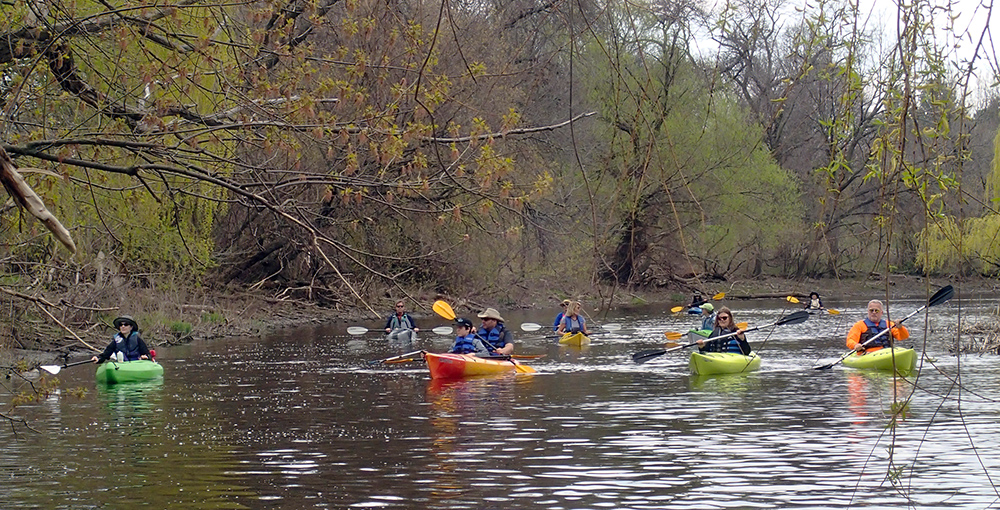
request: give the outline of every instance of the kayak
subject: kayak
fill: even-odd
[[[417,335],[415,331],[411,329],[396,329],[385,335],[388,342],[411,343],[417,341]]]
[[[514,372],[517,367],[517,361],[500,358],[495,359],[478,357],[470,354],[438,353],[428,353],[424,354],[432,379],[444,379]]]
[[[916,353],[913,349],[905,348],[883,348],[878,350],[860,355],[850,355],[844,359],[843,364],[849,367],[859,369],[867,369],[891,371],[893,366],[893,353],[895,356],[895,364],[899,372],[903,373],[907,373],[913,370],[916,365]]]
[[[701,314],[702,312],[702,308],[698,307],[690,307],[687,311],[688,314]]]
[[[712,330],[697,329],[693,329],[688,332],[688,336],[689,342],[694,342],[700,339],[706,339],[711,336]]]
[[[96,373],[96,379],[98,383],[114,384],[119,383],[151,380],[162,376],[164,371],[163,366],[154,361],[146,360],[139,360],[135,361],[118,363],[106,362],[98,366]]]
[[[693,351],[690,357],[690,370],[692,374],[701,375],[731,374],[754,371],[760,368],[761,358],[752,352],[748,355],[732,353],[706,352]]]
[[[581,332],[576,333],[564,333],[560,339],[559,338],[559,343],[563,345],[578,346],[590,345],[590,338]]]

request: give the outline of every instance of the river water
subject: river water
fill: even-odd
[[[199,509],[264,508],[546,508],[551,509],[686,508],[998,508],[1000,357],[950,355],[960,308],[951,302],[908,320],[914,346],[924,353],[918,374],[905,379],[838,366],[830,370],[813,370],[844,353],[843,334],[864,313],[860,305],[839,315],[816,315],[804,324],[748,333],[748,338],[764,359],[759,373],[704,378],[688,375],[687,351],[675,352],[645,364],[632,363],[630,353],[662,345],[664,331],[685,331],[697,323],[697,317],[643,309],[592,320],[593,344],[585,349],[558,347],[541,332],[517,332],[518,353],[546,355],[529,362],[539,373],[457,381],[432,381],[422,364],[371,365],[366,362],[416,349],[445,350],[452,339],[431,334],[429,328],[446,322],[425,318],[425,332],[414,346],[390,345],[376,334],[349,336],[344,325],[301,328],[262,338],[232,338],[163,349],[157,354],[167,373],[161,382],[95,387],[92,366],[67,368],[59,374],[64,389],[41,402],[16,408],[39,432],[0,426],[0,508],[184,508]],[[793,311],[775,303],[733,303],[737,321],[766,325]],[[551,322],[546,312],[505,313],[508,325]],[[961,308],[962,322],[976,321],[987,309]],[[899,317],[919,307],[920,302],[894,302]],[[602,329],[601,322],[622,324],[618,331]],[[76,386],[89,390],[82,399],[71,393]]]

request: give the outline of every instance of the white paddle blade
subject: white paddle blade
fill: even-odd
[[[57,365],[43,365],[39,367],[39,368],[51,374],[55,375],[59,373],[62,367]]]
[[[521,330],[528,332],[532,332],[540,330],[542,327],[540,324],[527,322],[529,323],[521,323]]]
[[[363,335],[369,331],[367,328],[358,326],[352,326],[347,328],[347,332],[351,335]]]
[[[621,329],[621,324],[615,323],[611,323],[609,324],[605,324],[601,327],[605,330],[610,331],[616,331]]]
[[[432,329],[433,332],[438,335],[449,335],[453,333],[453,328],[449,326],[440,326]]]

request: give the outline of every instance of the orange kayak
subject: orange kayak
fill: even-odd
[[[482,358],[470,354],[432,353],[423,353],[432,378],[439,379],[458,378],[518,371],[523,371],[527,367],[518,364],[517,360]],[[523,370],[518,370],[519,365]]]

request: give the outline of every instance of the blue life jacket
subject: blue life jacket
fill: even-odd
[[[563,316],[562,323],[564,332],[570,332],[574,333],[582,331],[584,329],[585,321],[584,317],[577,315],[577,318],[575,320],[570,316]]]
[[[561,323],[564,316],[564,312],[560,312],[556,317],[554,322],[553,325],[553,331],[557,331],[558,327]]]
[[[498,322],[496,327],[491,330],[487,330],[482,326],[478,331],[478,336],[484,339],[489,344],[485,346],[492,351],[503,347],[505,346],[501,342],[505,335],[505,329],[504,324]]]
[[[867,317],[864,320],[867,330],[860,335],[860,342],[862,344],[882,331],[888,328],[887,322],[883,319],[877,324],[872,322]],[[891,344],[891,331],[872,342],[865,345],[865,349],[876,347],[889,347]]]
[[[700,350],[703,352],[724,352],[740,354],[748,354],[751,350],[749,345],[745,340],[741,341],[735,336],[709,341]],[[717,328],[712,331],[711,337],[716,337],[728,334],[736,331],[736,329],[727,329]]]
[[[481,342],[477,342],[477,339],[475,333],[471,333],[464,336],[457,336],[452,348],[449,352],[460,354],[475,354],[480,346],[482,346]]]
[[[123,352],[124,359],[128,361],[135,361],[139,360],[141,355],[139,348],[139,340],[138,332],[134,331],[129,335],[128,339],[123,338],[121,333],[117,333],[114,337],[116,348],[116,352]]]
[[[704,318],[702,323],[701,330],[710,330],[714,329],[714,326],[716,315],[717,314],[713,313],[708,316]]]

